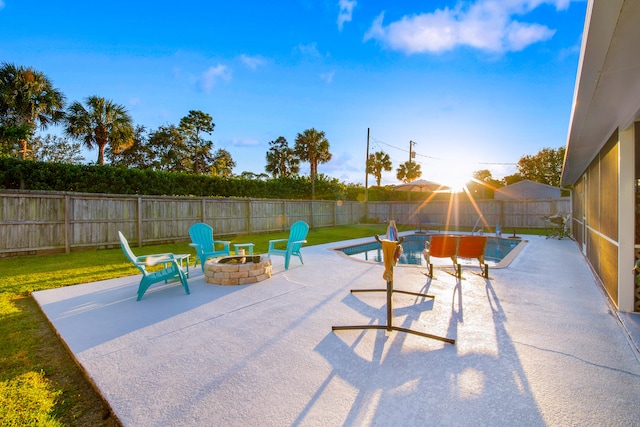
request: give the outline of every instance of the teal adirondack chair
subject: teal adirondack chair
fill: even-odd
[[[302,264],[304,264],[302,256],[300,252],[302,245],[305,243],[309,228],[308,224],[303,221],[299,221],[291,225],[289,239],[278,239],[269,241],[268,254],[269,258],[273,255],[283,256],[285,261],[285,269],[289,268],[290,259],[292,255],[298,256]],[[286,241],[286,246],[283,250],[281,248]]]
[[[230,241],[213,240],[213,228],[206,223],[196,223],[190,227],[189,232],[192,242],[190,246],[194,247],[196,252],[196,258],[194,264],[194,268],[199,261],[202,269],[204,273],[204,264],[208,258],[213,258],[223,256],[230,256]],[[216,250],[216,245],[222,245],[222,249]]]
[[[121,247],[127,259],[135,265],[141,272],[143,276],[139,284],[137,301],[141,300],[144,294],[151,285],[160,282],[167,282],[173,279],[179,279],[185,290],[186,294],[190,294],[187,280],[187,276],[172,253],[159,254],[151,255],[135,256],[131,250],[127,240],[120,231],[118,231]],[[147,272],[147,266],[163,264],[164,269],[152,272]]]

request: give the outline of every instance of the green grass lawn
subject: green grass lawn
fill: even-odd
[[[56,288],[138,274],[138,270],[126,260],[121,249],[113,249],[65,254],[0,259],[0,409],[0,425],[17,426],[29,425],[48,426],[68,425],[81,426],[113,426],[118,424],[106,404],[86,379],[36,303],[30,295],[34,291]],[[353,225],[310,230],[307,246],[387,233],[383,223],[382,224]],[[287,238],[288,233],[245,235],[230,239],[232,243],[255,243],[254,253],[266,253],[269,239]],[[170,252],[195,254],[187,242],[176,244],[131,248],[136,255]],[[541,230],[517,230],[519,234],[540,234]],[[399,226],[400,231],[413,228]],[[504,230],[506,236],[512,231]]]

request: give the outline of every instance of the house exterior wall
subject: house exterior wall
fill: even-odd
[[[572,230],[594,270],[604,285],[607,292],[620,311],[640,311],[640,290],[635,284],[632,267],[640,255],[640,240],[637,236],[640,223],[640,192],[637,187],[640,180],[640,159],[638,155],[640,110],[640,57],[636,43],[640,38],[640,0],[588,0],[584,31],[561,182],[563,186],[573,186],[573,207]]]
[[[612,301],[622,311],[640,311],[640,288],[635,286],[633,275],[630,273],[634,260],[640,258],[640,241],[636,241],[636,224],[640,218],[640,213],[629,199],[634,197],[633,191],[637,192],[635,162],[635,146],[640,143],[640,124],[636,123],[624,131],[615,130],[580,178],[575,182],[572,194],[572,233]]]

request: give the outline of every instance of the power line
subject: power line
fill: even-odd
[[[517,162],[471,162],[472,164],[483,165],[506,166],[517,165]],[[406,149],[378,140],[372,136],[371,139],[374,143],[378,144],[378,147],[381,148],[379,145],[380,144],[387,146],[406,153],[410,153],[410,151]],[[413,153],[417,156],[423,157],[428,159],[440,161],[447,161],[447,159],[426,155],[418,153],[414,149]]]
[[[409,153],[409,150],[398,147],[376,139],[374,138],[371,139],[377,143],[382,144],[387,146],[404,152]],[[417,153],[415,154],[418,155],[422,157],[428,158],[436,160],[444,160],[444,159]]]

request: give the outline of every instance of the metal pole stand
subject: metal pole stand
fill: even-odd
[[[397,331],[414,334],[420,336],[446,342],[451,344],[455,344],[455,340],[418,331],[393,325],[393,294],[398,293],[429,298],[435,298],[435,296],[431,295],[407,291],[398,290],[394,290],[393,284],[393,280],[389,280],[385,289],[352,289],[350,293],[359,292],[386,292],[387,304],[387,320],[386,325],[365,325],[343,326],[332,326],[332,331],[340,330],[367,329],[384,329],[388,331]],[[404,238],[400,238],[396,243],[397,246],[403,242]],[[376,240],[381,243],[379,236],[375,235]],[[393,271],[393,263],[391,263],[391,271]]]

